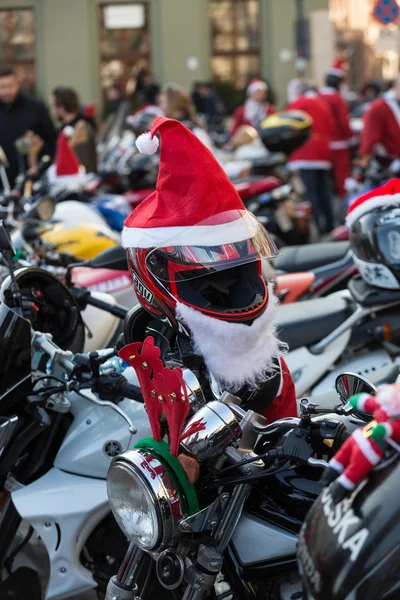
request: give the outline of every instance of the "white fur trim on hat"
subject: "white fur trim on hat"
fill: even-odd
[[[160,247],[164,245],[177,246],[199,245],[204,246],[212,246],[239,242],[248,239],[257,234],[257,224],[242,217],[230,222],[214,225],[199,225],[184,227],[179,226],[175,227],[139,228],[124,227],[121,237],[121,245],[125,248],[145,248]]]
[[[140,135],[136,140],[136,146],[139,152],[146,155],[152,155],[156,153],[159,146],[159,141],[156,136],[152,137],[150,132],[148,132]]]
[[[87,179],[87,175],[85,169],[80,169],[78,173],[71,175],[57,175],[56,169],[56,165],[52,164],[47,172],[47,176],[52,192],[63,190],[77,190],[81,188],[85,185]]]
[[[372,197],[365,201],[361,204],[349,212],[346,218],[346,226],[351,227],[360,217],[376,208],[393,205],[394,204],[400,204],[400,193],[396,194]]]
[[[246,92],[248,96],[259,90],[264,90],[269,89],[267,85],[264,81],[260,80],[255,80],[248,85]]]
[[[342,69],[331,67],[333,68],[329,68],[328,73],[328,74],[333,75],[335,75],[339,77],[343,77],[345,75],[345,71]]]

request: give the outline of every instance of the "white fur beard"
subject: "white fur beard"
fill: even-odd
[[[269,305],[265,312],[249,326],[241,323],[231,323],[206,316],[199,311],[178,302],[176,312],[178,320],[182,321],[190,330],[194,344],[194,350],[203,356],[206,365],[208,369],[226,389],[233,391],[245,386],[254,390],[277,374],[276,359],[286,351],[286,345],[278,340],[276,336],[276,329],[273,323],[274,315],[278,300],[270,287],[269,292]]]

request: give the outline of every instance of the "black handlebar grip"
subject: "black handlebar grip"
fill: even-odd
[[[144,401],[141,390],[140,388],[134,385],[127,382],[121,384],[120,389],[121,393],[127,398],[143,403]]]

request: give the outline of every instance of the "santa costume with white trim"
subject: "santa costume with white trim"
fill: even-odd
[[[159,174],[155,192],[139,205],[126,220],[122,236],[122,245],[128,249],[128,257],[134,255],[135,267],[133,271],[135,290],[143,306],[154,316],[149,304],[159,291],[152,278],[147,278],[143,262],[147,261],[148,251],[158,248],[181,247],[194,252],[198,249],[207,255],[207,247],[212,248],[233,245],[248,240],[252,228],[260,226],[246,210],[233,185],[213,155],[192,132],[176,120],[160,117],[155,120],[150,133],[141,135],[136,142],[139,151],[146,154],[156,153],[159,143],[156,134],[160,134],[161,142]],[[257,396],[259,409],[270,422],[282,417],[298,415],[294,384],[282,354],[283,346],[277,338],[273,318],[277,300],[270,286],[265,289],[266,307],[249,323],[244,322],[244,316],[233,312],[230,319],[219,318],[211,309],[196,309],[196,304],[187,303],[171,287],[167,293],[163,287],[163,304],[189,332],[196,355],[201,357],[211,375],[227,389],[247,389],[246,398]],[[266,387],[275,392],[263,405],[258,399],[258,394],[267,393]],[[142,286],[147,286],[149,294],[145,297]]]
[[[378,386],[376,397],[363,393],[352,396],[348,401],[355,411],[372,414],[373,419],[368,425],[354,431],[331,460],[323,479],[323,483],[328,483],[336,478],[336,486],[340,486],[338,494],[332,494],[339,500],[347,493],[352,491],[380,461],[384,455],[385,450],[388,446],[386,440],[400,441],[400,385],[396,384]]]
[[[268,116],[277,112],[276,107],[267,101],[261,102],[261,103],[252,98],[252,95],[259,90],[268,91],[268,86],[264,81],[257,79],[253,79],[249,84],[246,91],[247,98],[244,104],[240,106],[234,111],[230,135],[233,136],[240,127],[244,125],[249,125],[254,127],[258,127],[259,123]]]
[[[364,124],[361,136],[360,153],[361,157],[370,157],[375,155],[381,159],[385,164],[390,164],[394,158],[400,158],[400,107],[398,97],[382,97],[372,102],[369,107],[364,116]],[[397,82],[396,94],[398,94],[398,88],[400,84]]]
[[[354,135],[350,126],[348,107],[346,102],[339,91],[334,87],[325,86],[321,88],[320,92],[323,98],[330,108],[335,124],[332,140],[330,144],[332,152],[333,170],[338,194],[342,197],[346,196],[345,181],[350,175],[350,146],[354,138]],[[336,77],[338,82],[342,81],[346,74],[342,61],[336,61],[333,67],[328,70],[328,82],[330,74]]]

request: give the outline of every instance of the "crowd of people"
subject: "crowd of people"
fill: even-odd
[[[340,55],[326,74],[324,86],[319,89],[304,77],[293,79],[289,85],[285,111],[303,111],[313,119],[312,134],[307,142],[288,156],[288,167],[300,175],[313,208],[314,217],[320,234],[330,232],[335,226],[335,196],[342,199],[346,194],[346,181],[351,171],[351,157],[356,141],[350,123],[350,115],[363,116],[364,122],[357,160],[359,166],[365,166],[373,154],[389,164],[398,156],[400,136],[400,80],[393,83],[388,90],[374,82],[367,83],[350,102],[346,96],[346,63]],[[0,71],[0,141],[9,163],[8,174],[11,185],[21,168],[21,158],[14,143],[26,134],[39,144],[41,152],[54,156],[58,134],[62,129],[71,138],[70,142],[81,164],[89,172],[96,172],[96,141],[99,125],[93,105],[82,106],[77,93],[71,86],[56,86],[50,96],[50,113],[43,102],[21,92],[16,74],[12,68],[2,67]],[[128,106],[128,112],[134,113],[146,106],[158,106],[159,113],[182,122],[224,163],[224,156],[214,145],[207,126],[217,118],[221,120],[231,143],[228,148],[235,147],[235,141],[245,126],[257,127],[267,117],[277,112],[277,107],[268,101],[268,84],[260,79],[252,80],[247,87],[245,102],[234,110],[233,116],[227,116],[222,101],[210,82],[195,82],[192,95],[178,84],[166,83],[162,88],[155,82],[151,71],[144,69],[139,73],[133,98],[127,98],[117,84],[110,85],[105,91],[106,111],[109,116],[117,113],[123,104]],[[231,177],[241,175],[240,169],[231,171],[227,163],[226,170]]]

